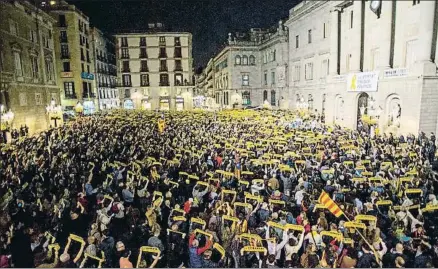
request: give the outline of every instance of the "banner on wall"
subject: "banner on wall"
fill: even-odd
[[[378,84],[379,72],[375,71],[376,72],[371,72],[353,73],[348,75],[347,82],[347,91],[350,92],[376,92],[378,88]]]
[[[277,86],[280,87],[286,87],[286,67],[284,66],[279,66],[276,68],[277,76]]]

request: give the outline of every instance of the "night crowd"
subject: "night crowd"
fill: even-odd
[[[366,133],[323,124],[314,116],[281,111],[232,110],[221,112],[177,112],[165,113],[114,111],[108,114],[83,117],[62,126],[1,146],[0,159],[0,267],[47,267],[76,268],[80,267],[151,268],[175,267],[197,268],[236,267],[275,268],[279,267],[302,268],[438,267],[438,201],[436,196],[438,184],[432,165],[435,161],[435,136],[422,133],[405,137],[386,134],[371,136]],[[317,200],[324,190],[343,211],[338,218]]]

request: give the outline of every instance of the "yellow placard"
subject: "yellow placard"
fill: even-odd
[[[342,234],[338,232],[327,231],[323,231],[320,233],[321,237],[323,236],[327,236],[338,239],[339,240],[343,238],[343,235]]]
[[[358,215],[354,217],[355,221],[377,221],[377,217],[370,215]]]
[[[363,223],[359,222],[355,222],[349,221],[351,222],[345,222],[344,225],[345,228],[355,228],[366,229],[366,225]]]

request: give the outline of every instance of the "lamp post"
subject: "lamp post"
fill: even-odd
[[[52,120],[54,120],[55,125],[55,129],[57,126],[57,121],[60,120],[61,120],[62,114],[62,108],[60,105],[56,105],[56,103],[54,99],[52,98],[50,103],[46,108],[47,113],[49,116],[49,121]]]
[[[5,112],[5,108],[1,103],[0,106],[0,127],[4,141],[8,141],[7,140],[6,132],[10,131],[10,127],[12,126],[12,122],[14,118],[14,113],[10,110],[7,112]]]

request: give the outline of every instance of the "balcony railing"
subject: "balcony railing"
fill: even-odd
[[[58,27],[62,27],[63,28],[67,27],[67,26],[66,22],[61,23],[60,21],[58,24]]]
[[[167,66],[165,67],[160,67],[159,70],[161,72],[167,72],[168,70]]]
[[[65,98],[66,99],[77,99],[77,95],[74,93],[74,94],[67,95],[66,93]]]
[[[174,71],[183,71],[182,66],[176,66],[174,69]]]
[[[149,70],[146,66],[146,68],[142,68],[141,67],[140,72],[149,72]]]
[[[132,87],[132,83],[123,83],[122,86],[125,87]]]
[[[174,58],[182,58],[182,57],[181,53],[174,53]]]
[[[141,83],[141,86],[144,87],[150,86],[150,83],[148,82],[144,83]]]
[[[147,54],[141,54],[140,53],[139,58],[148,58]]]
[[[159,58],[167,58],[167,53],[160,53],[159,56]]]
[[[70,55],[68,54],[62,54],[61,57],[61,59],[70,59]]]
[[[128,59],[131,57],[128,55],[123,55],[122,54],[121,59]]]
[[[131,68],[123,68],[122,71],[123,73],[127,73],[131,72],[130,69]]]
[[[159,86],[169,86],[169,82],[161,82],[160,80]]]

